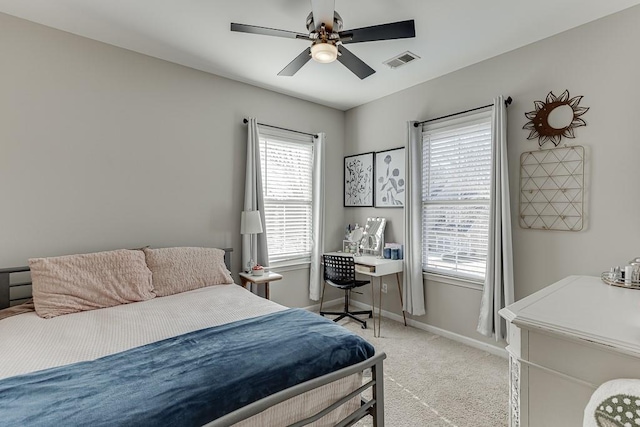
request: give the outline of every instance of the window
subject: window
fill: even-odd
[[[309,262],[311,257],[312,233],[313,152],[313,138],[289,132],[260,128],[260,143],[261,165],[265,207],[264,212],[270,264],[285,263],[298,263]]]
[[[422,208],[422,265],[424,271],[432,272],[480,281],[484,281],[487,261],[491,166],[491,120],[490,111],[425,127],[423,133]]]

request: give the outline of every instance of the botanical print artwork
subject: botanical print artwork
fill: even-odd
[[[372,152],[344,158],[344,206],[373,206],[373,175],[374,167],[373,160],[374,154]]]
[[[376,207],[403,207],[405,202],[405,147],[389,150],[376,153],[376,194],[375,192]]]

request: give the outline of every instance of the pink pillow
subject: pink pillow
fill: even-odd
[[[0,320],[17,315],[35,311],[33,299],[29,299],[29,300],[21,304],[17,305],[4,309],[0,310]]]
[[[35,258],[29,260],[31,272],[33,297],[37,314],[44,319],[66,314],[152,299],[156,296],[153,290],[151,273],[146,264],[143,251],[122,249],[113,251],[48,258]]]
[[[221,284],[232,284],[233,280],[224,263],[224,251],[220,249],[191,247],[176,247],[155,249],[143,248],[147,264],[153,275],[153,285],[157,296],[165,296],[209,286]]]

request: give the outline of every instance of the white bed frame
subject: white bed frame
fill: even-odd
[[[357,373],[361,373],[368,369],[371,369],[371,379],[357,389],[313,415],[288,426],[299,427],[313,423],[367,390],[371,389],[372,398],[368,400],[361,397],[361,406],[334,426],[339,427],[351,426],[367,415],[373,416],[373,427],[384,427],[384,399],[383,362],[386,357],[386,353],[377,353],[372,357],[362,362],[305,382],[271,395],[228,414],[209,423],[206,427],[227,427],[258,414],[271,407],[294,397]],[[11,275],[17,273],[25,273],[29,271],[29,267],[12,268],[0,269],[0,309],[21,303],[30,298],[30,290],[31,282],[11,282]],[[226,248],[224,258],[227,269],[231,269],[231,248]],[[16,296],[12,296],[12,289],[27,289]]]

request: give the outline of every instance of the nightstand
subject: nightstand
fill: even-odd
[[[239,274],[243,287],[247,288],[247,285],[252,284],[265,284],[265,289],[266,299],[269,299],[269,282],[274,281],[281,280],[283,276],[279,274],[272,272],[265,273],[259,276],[248,273],[243,272]]]

